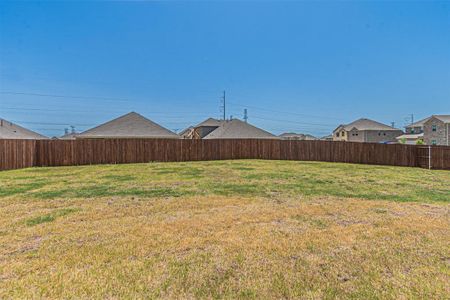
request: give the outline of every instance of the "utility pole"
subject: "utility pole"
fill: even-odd
[[[414,114],[411,114],[411,124],[415,123],[414,122]]]
[[[248,114],[247,109],[244,109],[244,120],[247,124],[248,118]]]
[[[226,93],[224,89],[223,94],[223,95],[221,99],[222,103],[223,116],[223,120],[226,120]]]

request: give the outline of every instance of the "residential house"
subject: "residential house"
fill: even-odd
[[[64,140],[75,140],[79,133],[76,132],[74,127],[72,125],[72,130],[70,131],[66,127],[65,131],[64,135],[63,135],[59,137],[55,137],[55,139]]]
[[[17,139],[38,140],[47,139],[49,138],[45,136],[25,128],[6,120],[0,118],[0,139]]]
[[[406,133],[396,138],[400,143],[411,144],[417,144],[422,143],[429,145],[449,145],[449,129],[450,115],[433,115],[426,118],[406,126],[405,129]]]
[[[397,137],[396,138],[397,142],[401,143],[402,144],[414,145],[419,144],[423,142],[423,135],[424,137],[423,131],[422,133],[414,134],[404,134]]]
[[[450,146],[450,115],[433,115],[424,123],[423,130],[424,140],[425,144],[430,145],[441,145]]]
[[[212,118],[209,118],[204,121],[194,126],[192,126],[184,130],[179,134],[182,138],[189,139],[201,139],[203,138],[216,129],[225,121]]]
[[[157,138],[176,139],[180,138],[177,134],[163,127],[135,112],[131,112],[127,114],[88,130],[77,135],[75,139],[83,139],[88,138],[92,139],[103,138]]]
[[[395,128],[389,126],[366,118],[362,118],[350,123],[345,125],[341,125],[336,128],[333,132],[333,141],[365,142],[378,143],[384,143],[391,142],[395,141],[397,137],[403,134],[402,130]]]
[[[215,129],[205,136],[204,139],[278,139],[278,137],[264,130],[254,126],[246,122],[236,119],[231,119],[233,120],[221,121],[220,126]]]
[[[333,141],[333,136],[331,133],[330,135],[324,136],[320,138],[320,140],[327,141]]]
[[[286,140],[317,140],[319,139],[309,134],[305,134],[297,133],[289,132],[291,133],[284,133],[279,135],[280,138]]]

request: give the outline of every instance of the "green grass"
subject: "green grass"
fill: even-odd
[[[5,197],[18,195],[29,198],[42,199],[109,197],[117,195],[149,198],[158,197],[176,197],[187,194],[209,195],[274,197],[272,195],[288,197],[293,195],[314,196],[330,196],[376,200],[386,200],[404,202],[448,202],[450,198],[448,186],[450,180],[449,171],[429,171],[424,169],[310,162],[264,161],[253,161],[202,162],[190,163],[169,163],[165,165],[160,163],[121,166],[113,165],[85,167],[71,167],[32,169],[0,173],[0,196]]]
[[[48,298],[53,299],[102,299],[106,298],[191,299],[437,299],[448,298],[450,243],[450,172],[410,168],[312,162],[240,160],[181,163],[158,163],[47,168],[37,168],[0,172],[0,299]]]
[[[33,226],[44,223],[51,222],[60,217],[64,216],[77,211],[79,209],[71,208],[63,208],[65,209],[60,209],[44,215],[31,218],[27,220],[26,221],[26,225],[31,226]]]

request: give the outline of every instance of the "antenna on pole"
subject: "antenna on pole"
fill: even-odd
[[[411,124],[415,123],[414,122],[414,114],[411,114]]]
[[[223,120],[226,120],[226,93],[224,89],[223,94],[223,95],[221,99],[221,109],[223,113]]]
[[[248,118],[248,113],[247,109],[244,109],[244,120],[247,124]]]

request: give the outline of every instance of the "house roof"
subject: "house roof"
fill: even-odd
[[[45,136],[30,130],[22,127],[9,121],[0,118],[0,139],[30,139],[34,140],[39,139],[47,139],[49,138]]]
[[[349,131],[353,129],[364,131],[362,130],[381,130],[385,131],[394,130],[396,131],[401,130],[376,121],[365,118],[361,118],[351,123],[345,125],[341,125],[335,129],[335,131],[340,128],[342,128],[346,131]]]
[[[434,117],[440,120],[445,123],[450,123],[450,115],[435,115],[431,116]]]
[[[78,133],[68,133],[66,134],[65,134],[62,136],[56,139],[65,140],[73,140],[80,134]]]
[[[422,133],[418,134],[404,134],[395,138],[398,140],[405,139],[418,139],[423,138],[424,134]]]
[[[195,127],[203,127],[201,126],[208,127],[218,127],[224,122],[223,120],[219,120],[214,118],[209,118],[196,125]]]
[[[180,136],[182,136],[188,134],[194,127],[192,126],[188,126],[190,127],[186,128],[177,134]]]
[[[122,116],[100,125],[77,135],[77,138],[179,138],[178,135],[163,127],[135,112],[131,112]]]
[[[434,117],[440,120],[445,123],[450,123],[450,115],[433,115],[429,117],[428,117],[413,123],[406,126],[405,126],[406,128],[419,127],[423,127],[426,122],[433,117]]]
[[[298,133],[290,132],[286,132],[288,133],[283,133],[279,135],[279,137],[284,138],[296,138],[308,140],[315,140],[319,139],[313,136],[314,135]]]
[[[413,123],[406,126],[405,126],[406,128],[417,127],[423,127],[425,122],[429,120],[432,117],[428,117]]]
[[[206,136],[205,135],[204,139],[230,139],[234,138],[239,139],[276,139],[276,136],[266,131],[256,127],[252,125],[237,119],[226,121],[222,121],[222,124],[216,129]]]

